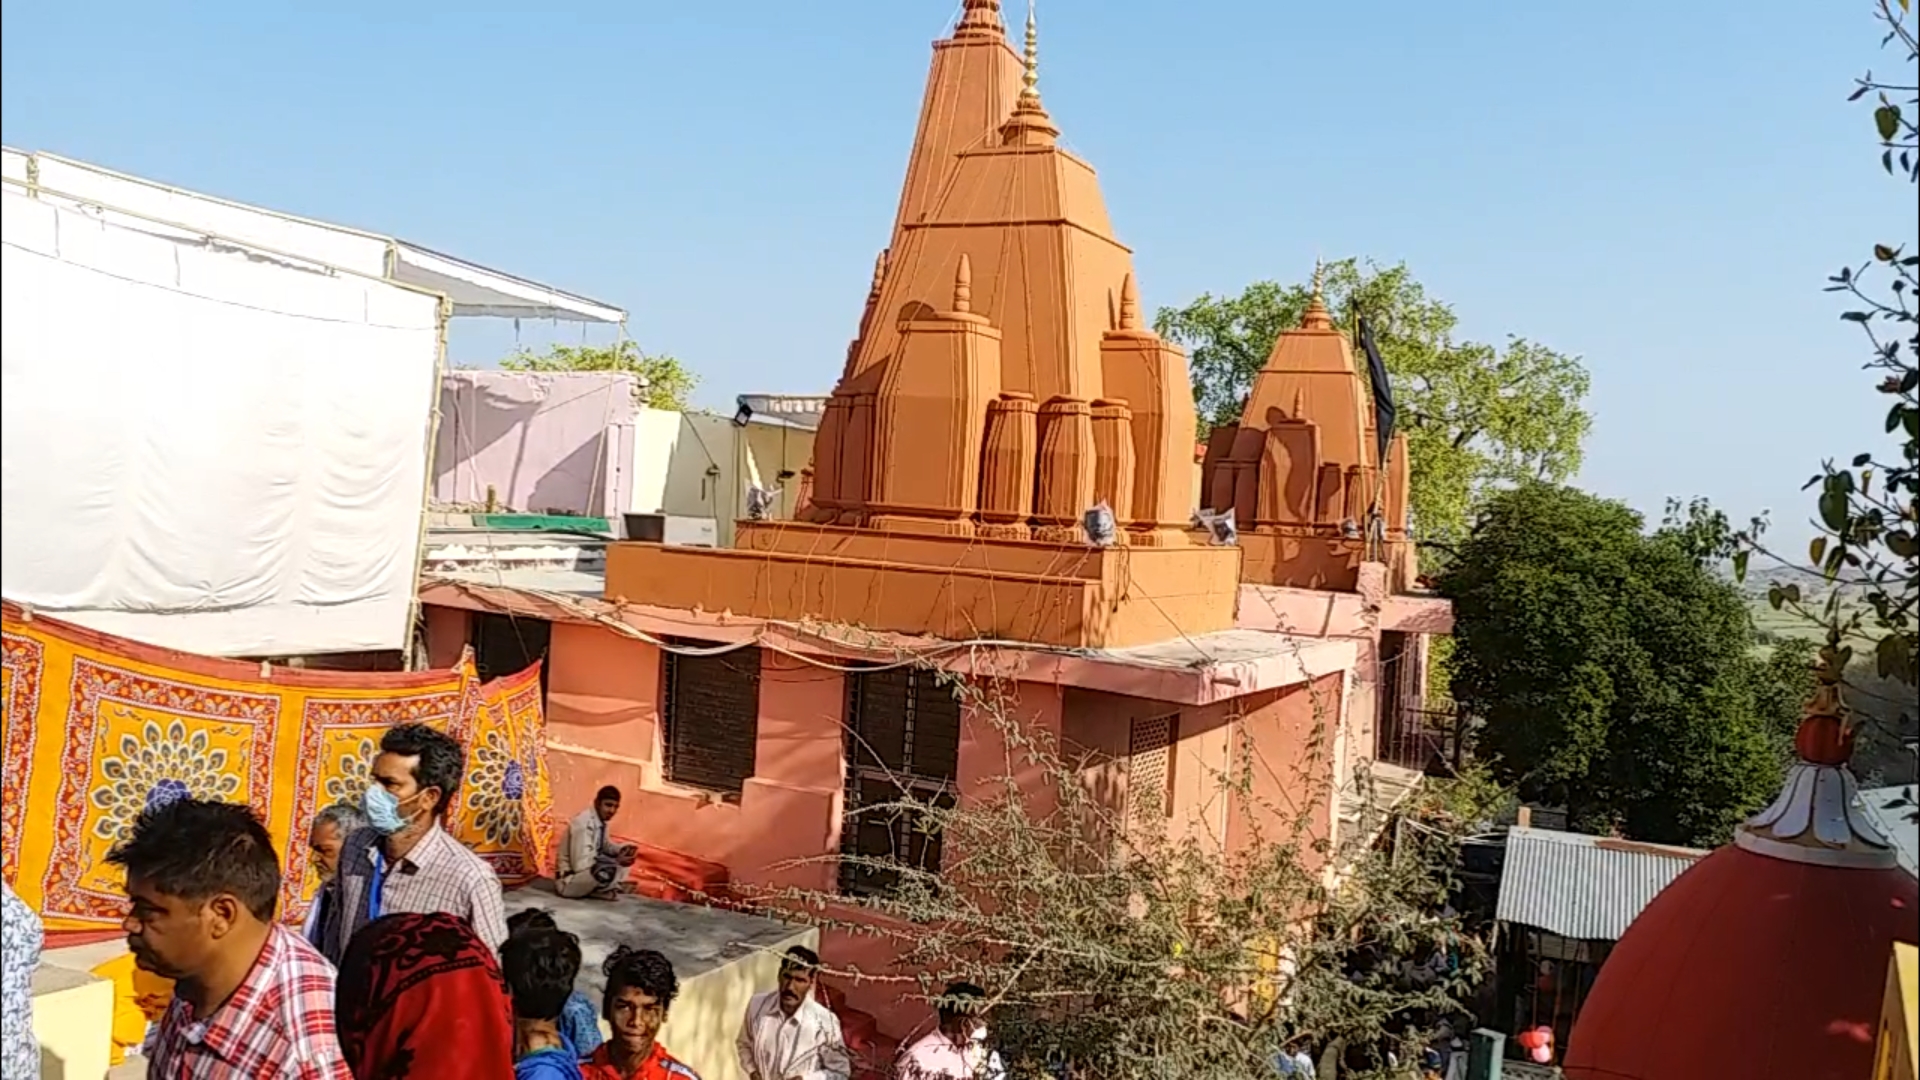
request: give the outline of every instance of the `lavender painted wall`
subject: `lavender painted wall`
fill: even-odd
[[[441,392],[441,418],[434,456],[434,499],[440,503],[484,505],[490,485],[501,509],[526,512],[561,511],[599,516],[622,513],[631,504],[636,379],[625,373],[537,373],[490,371],[456,371],[444,376]]]

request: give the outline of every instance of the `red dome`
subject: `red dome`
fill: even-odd
[[[1869,1074],[1892,942],[1914,943],[1920,931],[1920,881],[1895,867],[1869,868],[1774,856],[1729,844],[1702,860],[1667,887],[1640,915],[1608,956],[1570,1034],[1564,1068],[1567,1080],[1826,1080],[1857,1080]]]

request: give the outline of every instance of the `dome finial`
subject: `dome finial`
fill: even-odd
[[[1311,293],[1309,303],[1300,323],[1303,329],[1328,330],[1333,329],[1333,322],[1324,301],[1323,295],[1324,277],[1324,264],[1317,256],[1311,284]]]
[[[1031,97],[1037,104],[1038,100],[1038,72],[1037,23],[1035,7],[1035,0],[1029,0],[1027,20],[1025,26],[1023,86],[1022,100]]]
[[[1888,837],[1860,806],[1856,781],[1848,765],[1856,732],[1845,720],[1846,709],[1841,695],[1842,660],[1831,642],[1816,667],[1816,683],[1794,741],[1799,761],[1790,768],[1779,797],[1737,829],[1734,842],[1742,848],[1776,858],[1821,865],[1875,868],[1896,865],[1897,856]]]
[[[954,31],[954,38],[989,38],[1004,39],[1004,28],[1000,17],[1000,0],[965,0],[962,15]]]
[[[1001,129],[1002,143],[1008,145],[1052,145],[1059,132],[1044,108],[1038,89],[1038,64],[1037,23],[1034,0],[1029,0],[1024,46],[1022,86],[1012,114]]]

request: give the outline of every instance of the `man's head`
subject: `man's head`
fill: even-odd
[[[464,752],[458,743],[447,735],[423,724],[402,724],[386,731],[371,767],[372,782],[368,792],[367,809],[375,827],[391,826],[396,816],[401,830],[422,821],[439,819],[458,792],[464,772]]]
[[[108,862],[124,868],[131,909],[122,925],[137,966],[169,979],[192,978],[233,949],[256,948],[273,920],[281,878],[279,864],[268,832],[247,806],[184,798],[146,808],[136,819],[130,836],[107,855]]]
[[[507,925],[509,936],[518,934],[524,930],[541,929],[557,929],[557,924],[553,916],[548,910],[541,908],[528,908],[518,912],[508,918]]]
[[[610,822],[617,813],[621,804],[622,798],[619,789],[611,785],[601,787],[595,797],[594,808],[599,818],[603,823]]]
[[[553,1021],[558,1019],[573,988],[582,960],[577,937],[553,927],[524,925],[519,931],[511,934],[501,950],[501,965],[511,994],[514,1016],[521,1020]]]
[[[667,1017],[668,1010],[678,991],[677,977],[670,962],[660,952],[619,946],[604,964],[602,969],[606,979],[602,1013],[612,1030],[613,1038],[633,1050],[641,1050],[650,1045]]]
[[[779,1004],[785,1013],[792,1015],[811,997],[817,981],[819,964],[819,956],[808,948],[797,946],[788,950],[782,960],[779,973]]]
[[[343,802],[325,807],[316,815],[310,829],[308,839],[311,863],[322,882],[330,881],[337,872],[341,850],[347,837],[367,824],[367,819],[359,807]]]
[[[985,990],[969,982],[953,982],[946,987],[940,998],[938,1006],[939,1028],[953,1042],[962,1044],[970,1042],[985,1032]]]

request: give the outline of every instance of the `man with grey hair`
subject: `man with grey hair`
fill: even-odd
[[[322,809],[315,817],[308,836],[311,863],[320,879],[320,885],[307,916],[303,934],[307,940],[325,953],[329,942],[334,940],[333,930],[341,914],[335,882],[342,848],[347,837],[369,823],[359,806],[346,802],[339,802]],[[328,960],[337,965],[341,957],[328,954]]]

